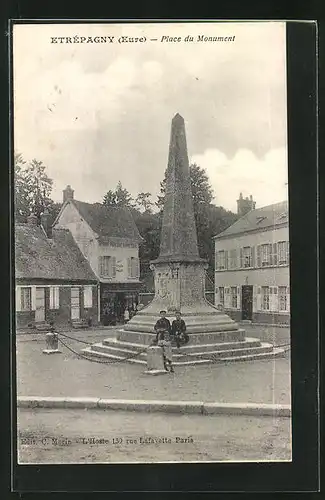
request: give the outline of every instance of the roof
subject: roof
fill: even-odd
[[[27,224],[17,224],[15,227],[15,249],[16,279],[49,279],[73,281],[98,281],[92,270],[76,244],[69,230],[65,229],[54,229],[52,239],[47,238],[43,230],[40,226],[34,226]]]
[[[281,202],[250,211],[225,230],[214,237],[216,239],[225,237],[241,233],[259,230],[261,230],[283,224],[288,223],[288,202],[286,201]]]
[[[126,207],[117,206],[107,207],[99,203],[91,204],[75,200],[71,200],[78,210],[81,215],[95,233],[97,233],[99,237],[104,237],[123,238],[131,240],[141,241],[142,239],[130,210]]]

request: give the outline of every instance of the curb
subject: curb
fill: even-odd
[[[165,401],[143,400],[127,400],[96,398],[64,397],[53,397],[21,396],[17,398],[17,407],[22,408],[80,409],[124,410],[125,411],[152,412],[176,413],[189,414],[212,415],[234,415],[257,416],[287,417],[291,416],[291,405],[269,404],[243,403],[229,403],[190,401]]]

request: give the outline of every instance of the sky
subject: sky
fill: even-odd
[[[15,152],[22,154],[25,160],[37,159],[46,165],[47,172],[54,182],[52,196],[54,201],[62,201],[62,191],[69,183],[74,190],[76,199],[88,202],[101,202],[106,192],[116,187],[118,180],[135,197],[140,192],[150,192],[155,202],[167,164],[171,119],[179,112],[185,119],[189,159],[206,170],[214,192],[214,203],[234,212],[239,194],[252,195],[258,207],[287,199],[287,146],[285,24],[281,22],[227,23],[126,24],[47,24],[15,25],[13,42],[14,138]],[[51,37],[77,37],[114,37],[114,43],[61,43],[51,43]],[[232,41],[197,42],[198,35],[235,37]],[[118,42],[120,36],[145,37],[145,42]],[[181,41],[160,41],[164,37],[180,37]],[[187,35],[193,36],[193,42],[184,41]]]

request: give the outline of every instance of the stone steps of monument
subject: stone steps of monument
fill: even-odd
[[[174,352],[173,358],[176,365],[199,364],[216,362],[220,361],[224,362],[233,361],[238,361],[248,359],[259,359],[267,357],[271,357],[280,352],[277,348],[273,348],[272,344],[264,343],[251,347],[247,346],[233,349],[224,349],[218,350],[216,345],[213,346],[213,350],[196,352]],[[102,357],[115,360],[131,362],[141,364],[146,364],[146,346],[142,346],[137,349],[130,349],[123,346],[104,345],[102,341],[84,349],[82,352],[91,356]]]
[[[200,345],[205,344],[211,344],[232,342],[245,341],[245,331],[241,329],[234,331],[225,331],[193,333],[190,334],[190,344],[192,345],[196,344]],[[155,339],[155,335],[151,332],[144,332],[129,330],[130,331],[120,330],[117,333],[117,339],[122,342],[148,345]]]
[[[260,340],[255,338],[247,338],[243,341],[206,344],[196,344],[192,345],[190,344],[180,347],[182,348],[173,347],[173,351],[175,355],[181,354],[185,354],[197,353],[202,354],[207,351],[212,352],[219,351],[240,349],[244,348],[253,347],[259,347],[261,344]],[[104,346],[108,348],[120,349],[122,351],[127,350],[136,352],[148,348],[148,345],[144,344],[139,344],[120,341],[116,339],[109,338],[104,340],[100,343]]]
[[[220,343],[216,344],[207,344],[187,345],[180,348],[173,347],[174,356],[178,357],[186,355],[193,356],[200,356],[207,352],[232,351],[237,349],[250,348],[259,348],[261,344],[260,339],[250,338],[246,338],[244,341]],[[104,340],[99,344],[95,344],[96,348],[103,352],[108,352],[111,348],[115,354],[120,351],[118,354],[122,355],[125,353],[138,352],[148,348],[148,345],[142,344],[136,344],[128,342],[124,342],[119,340],[109,338]]]
[[[113,354],[110,352],[108,353],[100,350],[94,349],[90,346],[85,348],[81,350],[82,354],[84,354],[90,357],[106,359],[107,361],[111,360],[115,362],[125,362],[145,365],[147,360],[143,359],[139,359],[138,357],[134,358],[126,359],[124,358],[128,358],[131,354],[130,352],[126,352],[122,355]],[[134,356],[134,352],[132,352],[132,356]]]
[[[35,322],[35,329],[40,332],[49,332],[51,328],[51,326],[48,322],[44,321],[40,322]]]

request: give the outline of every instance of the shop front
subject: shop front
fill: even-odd
[[[125,311],[128,310],[130,319],[135,314],[137,306],[139,302],[139,290],[141,286],[141,283],[100,283],[100,320],[103,325],[111,325],[122,324],[124,323]]]

